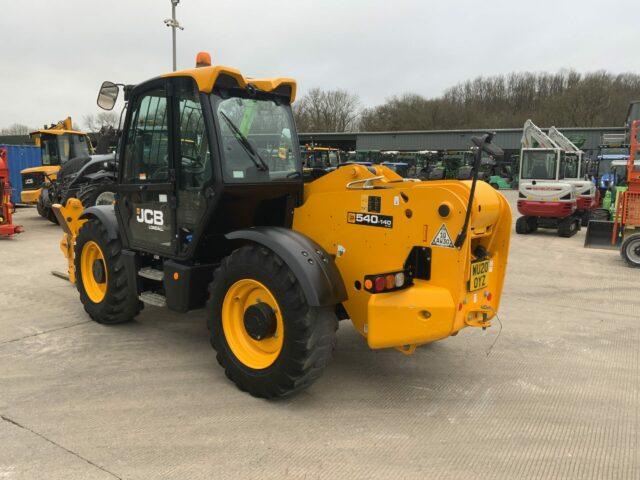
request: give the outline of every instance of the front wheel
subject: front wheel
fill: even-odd
[[[629,236],[625,238],[621,246],[621,255],[622,257],[630,267],[640,268],[640,233]]]
[[[84,209],[94,206],[105,205],[112,205],[115,200],[115,195],[114,184],[110,182],[103,182],[95,184],[89,184],[82,186],[76,197],[81,201]]]
[[[80,228],[75,247],[75,261],[76,285],[82,302],[86,311],[94,321],[104,324],[114,324],[126,322],[134,318],[142,308],[142,304],[138,299],[136,287],[128,284],[126,272],[122,257],[120,239],[110,238],[104,225],[98,219],[90,219]]]
[[[521,216],[516,220],[516,224],[515,229],[517,234],[527,234],[531,232],[530,228],[529,217],[525,216]],[[537,223],[536,226],[537,228]]]
[[[217,352],[217,359],[228,377],[241,389],[257,397],[268,398],[285,396],[306,388],[320,376],[331,357],[338,322],[333,307],[315,307],[309,306],[298,281],[288,266],[272,250],[256,245],[250,245],[240,248],[224,259],[216,271],[210,289],[209,315],[208,322],[212,346]]]

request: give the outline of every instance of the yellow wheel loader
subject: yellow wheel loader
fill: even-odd
[[[68,260],[69,274],[90,317],[103,325],[131,321],[146,304],[182,312],[205,307],[211,343],[226,374],[240,388],[255,396],[268,398],[287,395],[305,388],[318,378],[332,355],[339,320],[349,319],[371,348],[393,348],[410,355],[418,346],[454,335],[466,326],[489,327],[500,303],[510,241],[511,211],[504,197],[486,183],[474,181],[408,181],[384,166],[346,165],[304,184],[299,145],[291,108],[297,85],[291,78],[250,79],[231,67],[212,66],[170,73],[130,87],[103,82],[97,104],[111,110],[123,86],[127,110],[119,153],[119,175],[114,204],[83,209],[75,198],[53,208],[65,232],[61,246]],[[489,134],[475,139],[478,163],[482,151],[497,153]]]
[[[41,166],[28,168],[21,171],[22,185],[21,202],[25,204],[35,204],[40,215],[53,221],[55,217],[50,206],[43,198],[43,189],[50,182],[55,180],[62,166],[72,159],[80,157],[84,158],[89,157],[92,148],[90,140],[87,134],[73,129],[71,116],[55,124],[30,133],[35,145],[41,149]]]

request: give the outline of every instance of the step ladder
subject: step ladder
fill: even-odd
[[[140,301],[146,304],[157,307],[166,307],[166,296],[150,291],[144,291],[139,296]],[[158,282],[162,282],[164,278],[164,271],[156,269],[152,267],[145,267],[138,270],[138,275],[143,278]]]

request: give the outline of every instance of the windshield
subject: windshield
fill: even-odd
[[[555,150],[523,150],[522,154],[521,177],[523,179],[553,180],[556,178],[557,154]]]
[[[293,180],[300,175],[300,158],[290,106],[282,104],[278,105],[275,101],[268,99],[256,99],[233,97],[224,99],[212,94],[213,107],[221,134],[221,145],[223,152],[222,164],[224,180],[228,182],[243,182],[248,183],[275,180]]]
[[[339,158],[337,152],[332,150],[303,150],[305,166],[312,168],[320,168],[337,167],[339,163]]]
[[[597,172],[598,176],[601,176],[602,174],[607,173],[611,171],[612,167],[613,160],[599,160],[597,163]]]
[[[560,166],[559,179],[565,178],[572,179],[578,178],[579,174],[579,160],[577,155],[573,154],[567,154],[561,159]]]

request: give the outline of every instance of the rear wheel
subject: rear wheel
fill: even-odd
[[[537,231],[538,227],[538,222],[537,217],[527,217],[527,223],[528,233],[532,233]]]
[[[624,239],[621,248],[621,254],[622,258],[626,261],[629,266],[636,268],[640,268],[640,234],[633,234]]]
[[[122,258],[120,239],[110,239],[103,224],[98,219],[90,219],[82,226],[76,240],[75,258],[76,283],[84,308],[94,321],[105,324],[116,324],[131,320],[141,311],[142,305],[138,298],[135,286],[128,285],[126,273]]]
[[[578,218],[574,217],[568,217],[559,221],[558,232],[559,236],[567,238],[571,237],[577,233],[580,229],[580,222]]]
[[[308,305],[299,283],[287,265],[272,251],[257,245],[241,247],[224,260],[216,271],[210,289],[209,317],[208,322],[212,345],[217,352],[217,359],[228,377],[241,389],[257,397],[270,398],[288,395],[307,387],[320,376],[331,357],[337,326],[337,320],[333,307],[312,307]]]

